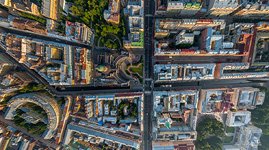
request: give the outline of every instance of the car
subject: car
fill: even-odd
[[[161,85],[161,87],[172,87],[171,83],[170,85]]]

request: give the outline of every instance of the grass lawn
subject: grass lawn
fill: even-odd
[[[134,66],[130,67],[130,71],[134,72],[132,73],[137,73],[141,76],[143,76],[143,64],[139,63],[141,64],[139,64],[136,66]]]
[[[234,133],[235,129],[234,127],[226,127],[226,133]]]
[[[88,148],[84,145],[80,144],[82,143],[76,142],[75,142],[72,140],[69,145],[70,150],[75,150],[80,149],[89,150],[89,148]]]
[[[233,139],[233,136],[224,136],[223,139],[223,143],[231,143]]]
[[[32,14],[24,12],[19,12],[19,15],[22,17],[32,20],[36,21],[42,24],[42,25],[46,26],[46,19],[38,16],[36,16]]]

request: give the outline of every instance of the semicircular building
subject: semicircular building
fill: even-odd
[[[6,119],[12,120],[16,113],[15,111],[21,106],[27,103],[33,103],[43,108],[45,111],[47,113],[49,122],[48,123],[48,128],[44,133],[43,135],[44,139],[48,139],[52,138],[58,126],[60,119],[60,109],[56,101],[52,98],[43,93],[27,93],[25,94],[21,94],[11,98],[8,103],[8,110],[6,111],[5,118]]]

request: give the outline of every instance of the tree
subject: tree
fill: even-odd
[[[269,90],[263,90],[266,91],[266,95],[265,100],[263,105],[259,106],[257,106],[257,108],[255,110],[251,111],[251,115],[253,124],[258,127],[262,129],[264,135],[268,135],[269,137],[269,108],[268,110],[269,104]]]
[[[45,89],[44,85],[33,82],[34,83],[30,83],[22,88],[22,89],[19,90],[18,93],[24,93],[33,92],[40,91]]]
[[[199,123],[197,127],[197,134],[198,134],[196,143],[195,143],[198,150],[207,150],[212,149],[217,150],[221,150],[222,148],[223,143],[221,139],[220,138],[224,136],[224,128],[223,124],[219,121],[217,119],[208,117],[204,117]]]
[[[132,103],[131,108],[130,116],[135,118],[136,117],[138,116],[138,112],[137,105],[138,104]]]
[[[224,129],[223,124],[216,119],[214,118],[206,117],[198,124],[197,129],[198,136],[197,140],[202,140],[207,137],[211,135],[215,136],[219,136],[220,137],[224,136]]]
[[[260,106],[256,106],[258,107],[256,109],[251,111],[251,119],[253,124],[258,127],[262,129],[263,133],[263,135],[261,137],[261,146],[259,146],[259,150],[267,150],[269,146],[269,142],[268,144],[269,138],[269,104],[269,89],[265,88],[260,88],[261,91],[266,92],[266,96],[264,102],[264,104]]]
[[[101,37],[105,38],[112,34],[121,37],[126,35],[126,32],[124,18],[123,14],[122,17],[121,21],[119,25],[114,25],[106,22],[103,15],[104,10],[107,9],[108,5],[108,0],[76,0],[70,9],[72,13],[70,16],[70,13],[67,17],[68,21],[70,19],[85,23],[88,26],[93,28],[95,32],[95,36],[97,37]],[[109,47],[107,48],[118,49],[120,45],[113,43],[107,43],[104,45]]]
[[[214,136],[207,138],[199,142],[197,142],[196,147],[197,150],[222,150],[222,146],[223,144],[222,140],[218,137],[217,136]]]
[[[206,139],[207,142],[208,140],[208,142],[211,147],[211,149],[218,150],[222,150],[223,143],[221,139],[219,137],[213,136]]]
[[[118,117],[121,117],[119,118],[124,119],[126,117],[137,117],[138,114],[137,105],[136,103],[131,103],[128,101],[121,101],[121,102],[118,107]],[[129,112],[130,112],[128,116],[124,116],[124,109],[126,106]]]

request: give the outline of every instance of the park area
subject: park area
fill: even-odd
[[[203,116],[197,126],[197,134],[198,134],[196,142],[196,146],[197,150],[222,150],[224,133],[224,127],[223,123],[211,116]]]
[[[127,68],[127,72],[126,72],[127,74],[132,76],[138,79],[139,79],[139,80],[142,84],[143,76],[143,63],[139,63],[137,64],[129,65]]]
[[[85,23],[88,26],[94,29],[95,35],[95,43],[97,46],[98,42],[101,46],[103,45],[106,47],[114,49],[120,48],[121,43],[122,45],[122,40],[121,38],[126,36],[126,25],[125,27],[126,21],[122,11],[121,13],[120,20],[120,24],[112,24],[107,22],[104,18],[103,12],[108,8],[108,5],[109,1],[107,0],[90,0],[92,1],[86,0],[68,0],[68,1],[73,3],[72,8],[71,6],[70,11],[73,13],[68,15],[67,19],[74,22],[76,21]],[[115,36],[120,39],[120,43],[115,41],[115,37],[111,38],[113,36]],[[80,11],[82,10],[87,10],[85,11]]]

